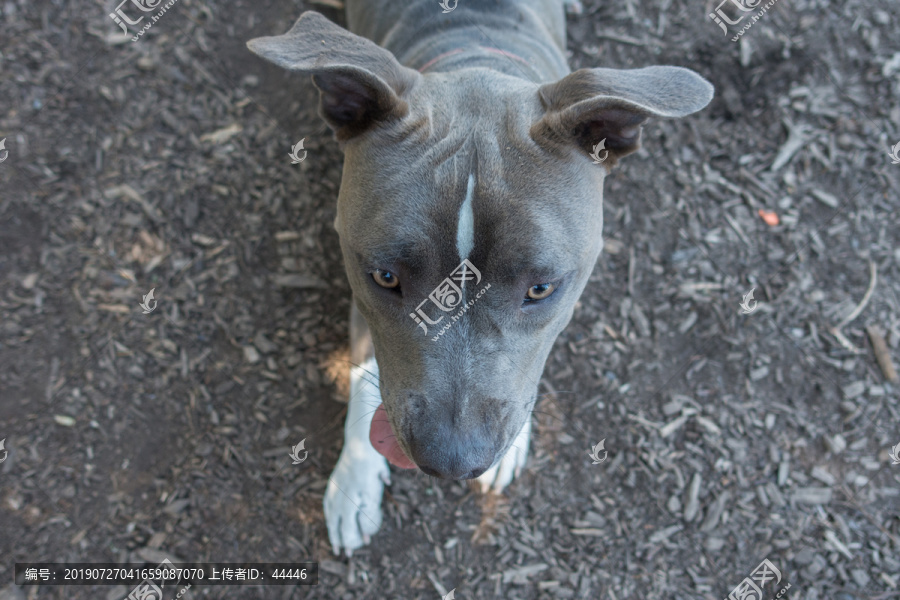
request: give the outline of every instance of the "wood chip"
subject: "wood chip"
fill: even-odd
[[[527,585],[529,576],[536,574],[545,570],[550,567],[545,562],[532,565],[527,565],[505,571],[502,576],[502,580],[504,584],[509,583],[513,583],[523,585]]]
[[[279,348],[278,345],[269,340],[262,332],[259,332],[254,336],[253,343],[258,350],[264,354],[269,354],[275,351]]]
[[[340,0],[310,0],[310,3],[323,6],[327,6],[333,8],[337,10],[343,10],[344,6],[343,2]]]
[[[721,429],[711,420],[705,417],[697,415],[695,419],[699,425],[703,427],[709,432],[716,435],[721,435]]]
[[[770,169],[771,173],[777,171],[791,160],[794,154],[806,144],[809,129],[804,126],[798,125],[794,125],[786,121],[785,125],[789,128],[789,134],[787,139],[780,149]]]
[[[131,312],[131,310],[128,306],[121,304],[117,304],[113,305],[109,304],[97,304],[97,309],[109,312],[114,312],[122,314],[127,314]]]
[[[155,207],[146,200],[143,195],[128,184],[123,184],[105,189],[103,193],[106,198],[113,199],[124,197],[138,203],[147,216],[156,223],[162,222],[162,217]]]
[[[721,517],[730,498],[730,493],[726,490],[721,493],[712,504],[709,509],[706,518],[700,528],[701,532],[710,532],[715,529]]]
[[[819,466],[815,466],[811,471],[811,476],[816,479],[829,486],[835,485],[837,481],[836,477],[830,473],[823,467]]]
[[[659,429],[660,436],[664,438],[667,437],[682,427],[690,417],[697,413],[696,409],[688,408],[684,410],[682,415]]]
[[[574,528],[569,530],[573,535],[601,537],[605,535],[606,531],[602,529],[592,528]]]
[[[839,205],[839,200],[834,196],[822,190],[818,189],[812,189],[811,192],[813,196],[824,204],[832,208],[837,208]]]
[[[876,360],[886,380],[892,383],[900,383],[900,379],[894,365],[888,348],[880,328],[875,325],[866,326],[866,331],[872,345]]]
[[[664,541],[676,533],[683,530],[683,525],[674,525],[657,531],[651,535],[648,541],[649,544],[658,544]]]
[[[281,231],[275,233],[275,240],[278,242],[283,242],[296,241],[301,239],[301,235],[300,232],[294,231]]]
[[[685,503],[684,518],[686,522],[692,522],[697,515],[699,510],[699,492],[702,480],[702,476],[699,472],[695,472],[688,489],[687,496]]]
[[[206,134],[200,137],[200,142],[209,142],[213,144],[222,144],[238,133],[242,132],[243,128],[237,124],[233,124],[228,126]]]
[[[832,489],[820,487],[806,487],[799,488],[791,495],[791,504],[795,503],[813,505],[824,505],[830,503],[832,495]]]
[[[296,274],[280,274],[272,276],[272,279],[276,286],[289,288],[306,289],[327,289],[328,285],[327,283],[317,278]]]
[[[827,542],[836,550],[845,556],[848,560],[853,560],[854,556],[844,544],[840,541],[835,533],[831,530],[826,530],[824,536]]]
[[[195,243],[202,246],[207,247],[214,246],[217,242],[217,240],[209,236],[199,233],[193,233],[191,236],[191,240]]]

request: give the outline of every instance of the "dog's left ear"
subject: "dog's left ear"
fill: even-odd
[[[314,83],[320,91],[320,114],[335,132],[338,140],[343,141],[361,133],[377,122],[403,118],[408,112],[409,108],[404,96],[422,78],[418,72],[401,65],[391,53],[371,41],[349,32],[318,13],[310,11],[302,14],[291,30],[281,36],[263,37],[250,40],[246,45],[256,54],[288,70],[311,75]]]
[[[714,87],[699,75],[691,70],[678,67],[656,66],[633,70],[622,70],[599,68],[579,70],[554,83],[541,86],[538,91],[545,113],[532,127],[530,132],[533,139],[545,147],[576,144],[590,154],[601,141],[606,141],[600,148],[609,151],[607,166],[615,166],[617,159],[638,150],[642,124],[650,117],[672,118],[685,116],[704,108],[713,97]]]

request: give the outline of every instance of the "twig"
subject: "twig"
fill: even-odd
[[[635,261],[635,254],[634,247],[632,244],[629,248],[628,278],[628,291],[630,297],[634,298],[634,283]]]
[[[728,223],[737,234],[743,242],[749,246],[751,245],[750,241],[745,234],[735,219],[730,216],[727,212],[723,212],[723,215]]]
[[[773,173],[789,162],[795,153],[804,146],[808,140],[812,130],[804,125],[800,124],[796,125],[790,122],[784,121],[789,133],[787,139],[780,149],[770,169]]]
[[[839,324],[829,330],[832,335],[837,339],[839,343],[847,349],[855,354],[861,354],[864,352],[855,346],[851,341],[842,334],[841,329],[858,317],[869,301],[874,291],[877,281],[877,271],[875,263],[869,260],[870,274],[870,284],[862,299],[852,312],[845,317]]]

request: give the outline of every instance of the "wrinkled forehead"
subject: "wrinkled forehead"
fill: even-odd
[[[583,225],[602,218],[602,168],[590,169],[586,178],[582,166],[549,155],[528,138],[525,124],[500,123],[489,134],[457,131],[426,144],[401,144],[391,146],[389,157],[375,144],[358,145],[348,149],[338,208],[342,238],[361,258],[375,265],[401,264],[426,268],[453,267],[466,258],[487,264],[497,257],[506,269],[552,270],[589,246],[601,231]]]

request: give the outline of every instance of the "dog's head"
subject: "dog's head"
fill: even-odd
[[[584,69],[544,86],[484,69],[424,75],[403,66],[388,51],[341,28],[316,13],[305,13],[286,35],[255,39],[248,44],[255,53],[289,70],[309,74],[320,91],[320,112],[341,143],[346,156],[336,222],[354,300],[370,327],[380,372],[381,395],[397,444],[426,474],[456,479],[477,477],[502,457],[531,414],[543,367],[556,337],[567,324],[602,247],[602,186],[609,167],[638,148],[642,124],[650,117],[680,117],[702,109],[712,98],[712,86],[692,71],[671,66],[634,70]]]

